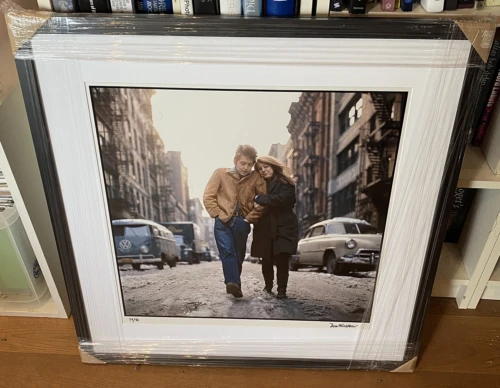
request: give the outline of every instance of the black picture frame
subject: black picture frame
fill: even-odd
[[[16,63],[36,153],[68,291],[76,331],[81,351],[92,355],[103,362],[116,363],[190,365],[284,368],[361,369],[393,370],[416,358],[419,348],[419,341],[446,230],[447,217],[451,210],[454,190],[457,184],[462,160],[468,142],[469,128],[473,113],[472,107],[477,95],[479,78],[483,63],[478,54],[472,48],[449,149],[445,171],[442,180],[432,228],[434,238],[430,239],[404,358],[403,362],[381,361],[332,360],[251,358],[239,359],[224,357],[192,357],[149,354],[95,353],[74,255],[62,199],[61,189],[58,178],[38,83],[36,65],[31,56],[31,45],[29,40],[17,52]],[[190,18],[150,15],[119,15],[106,14],[92,15],[74,14],[70,16],[54,15],[38,30],[37,34],[63,35],[70,34],[98,35],[103,34],[168,36],[221,36],[244,37],[320,38],[409,39],[463,40],[467,39],[454,21],[445,19],[393,19],[360,17],[320,19],[252,19],[211,16]]]

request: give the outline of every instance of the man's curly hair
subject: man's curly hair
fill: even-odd
[[[248,145],[244,144],[246,145],[240,145],[237,147],[234,159],[235,164],[238,161],[241,156],[244,156],[254,161],[255,162],[257,158],[257,153],[256,149],[252,146]]]

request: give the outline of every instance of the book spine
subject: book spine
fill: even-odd
[[[473,202],[474,196],[476,193],[476,189],[472,189],[456,188],[454,196],[454,200],[448,220],[447,228],[445,238],[445,242],[450,243],[457,243]]]
[[[381,10],[387,12],[394,12],[396,9],[396,1],[394,0],[382,0],[381,3]]]
[[[498,72],[496,79],[494,84],[487,104],[482,117],[481,122],[479,126],[475,137],[473,141],[472,145],[478,147],[480,146],[485,135],[496,103],[498,99],[498,95],[500,91],[500,72]]]
[[[315,16],[320,17],[328,17],[330,8],[330,0],[317,0],[316,3],[316,9]]]
[[[135,8],[135,12],[140,14],[143,13],[144,13],[143,3],[142,0],[134,0]]]
[[[52,2],[52,6],[54,11],[60,13],[70,13],[77,12],[79,11],[79,7],[78,0],[53,0]]]
[[[330,5],[330,12],[341,12],[345,7],[344,0],[331,0]]]
[[[401,0],[401,10],[404,12],[411,12],[413,9],[413,0]]]
[[[193,10],[195,15],[203,15],[201,14],[210,15],[215,15],[219,13],[218,8],[218,1],[216,0],[193,0]]]
[[[243,14],[245,16],[258,17],[262,16],[262,0],[242,0],[242,4]]]
[[[300,2],[299,11],[299,15],[302,16],[312,16],[313,14],[313,0],[301,0]]]
[[[220,0],[220,14],[223,15],[241,15],[242,11],[242,5],[241,0]]]
[[[181,14],[182,6],[183,1],[181,0],[172,0],[173,9],[173,13],[176,14]]]
[[[108,0],[78,0],[79,2],[79,7],[81,12],[94,13],[111,13],[111,8],[109,4]]]
[[[295,4],[294,0],[266,0],[266,15],[272,17],[291,17],[295,15]]]
[[[172,5],[171,0],[143,0],[143,11],[144,13],[153,14],[163,14],[172,13]]]
[[[186,15],[193,15],[193,4],[192,0],[182,0],[181,5],[181,14]]]
[[[300,14],[300,6],[301,0],[295,0],[294,3],[295,5],[294,10],[294,14],[295,16],[299,16]]]
[[[112,13],[134,13],[134,5],[133,0],[110,0],[110,5]]]
[[[478,96],[474,114],[472,124],[472,133],[475,135],[479,126],[486,105],[489,99],[491,90],[500,64],[500,33],[495,35],[495,36],[485,68],[480,81]]]
[[[366,0],[350,0],[349,2],[348,9],[350,14],[365,14],[366,12]]]

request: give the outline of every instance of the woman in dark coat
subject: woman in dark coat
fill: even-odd
[[[262,271],[265,282],[265,292],[272,293],[274,274],[274,264],[277,268],[277,278],[278,292],[277,299],[286,298],[286,293],[289,274],[289,258],[297,252],[298,238],[298,224],[297,217],[293,210],[296,201],[295,190],[295,182],[282,162],[270,156],[263,156],[256,159],[256,169],[267,182],[267,194],[255,196],[255,201],[257,205],[265,207],[265,211],[261,219],[254,225],[251,255],[262,258]]]

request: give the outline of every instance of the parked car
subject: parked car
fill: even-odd
[[[206,260],[207,256],[204,253],[205,247],[209,245],[202,239],[202,235],[201,228],[196,224],[192,222],[184,221],[180,221],[176,222],[162,222],[161,224],[166,227],[175,235],[181,235],[184,237],[185,245],[191,249],[193,253],[193,264],[199,264],[201,260]]]
[[[159,269],[163,269],[165,264],[175,268],[180,252],[175,242],[172,232],[165,227],[152,221],[141,219],[122,219],[112,221],[112,226],[118,265],[131,264],[134,269],[140,270],[142,264],[149,264],[156,265]]]
[[[315,224],[310,227],[299,242],[297,254],[290,259],[290,270],[295,271],[302,267],[311,266],[323,269],[326,265],[327,273],[341,275],[347,275],[352,271],[361,270],[366,271],[375,270],[378,266],[382,236],[377,229],[366,221],[358,219],[337,217],[330,220],[326,220]]]
[[[213,258],[212,258],[210,249],[208,247],[204,247],[203,251],[202,249],[201,259],[208,262],[211,262]]]
[[[177,246],[180,251],[180,255],[179,256],[178,261],[184,261],[188,263],[190,265],[192,265],[194,261],[194,257],[192,249],[189,246],[186,242],[184,236],[180,235],[174,235],[174,238],[176,242]]]

